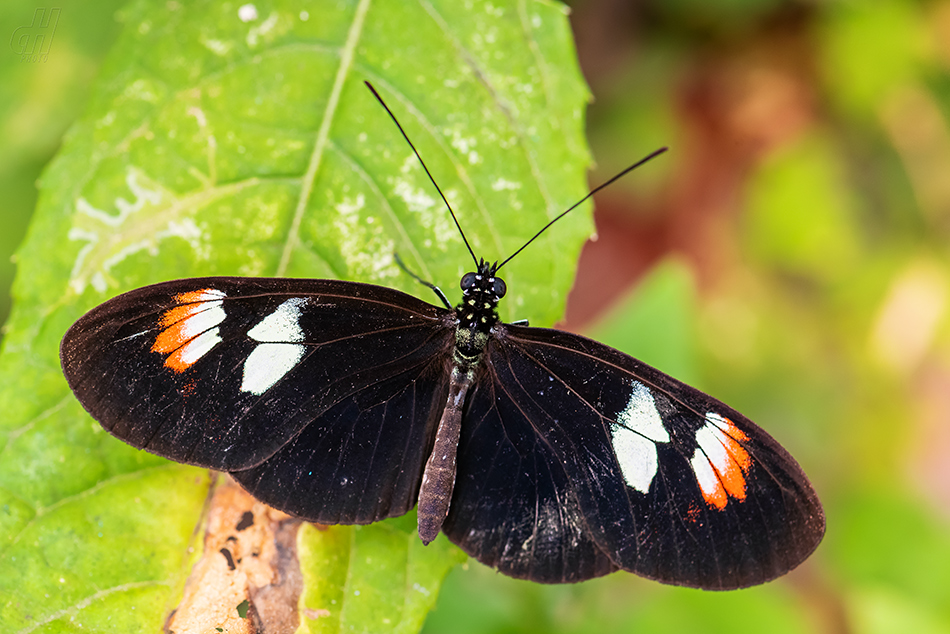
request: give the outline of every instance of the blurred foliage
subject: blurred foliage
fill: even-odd
[[[577,0],[571,4],[579,54],[595,99],[589,111],[589,137],[598,165],[592,180],[597,183],[659,144],[674,150],[598,196],[600,239],[585,250],[567,321],[679,375],[745,412],[780,440],[800,461],[825,502],[829,533],[814,557],[789,576],[763,587],[724,595],[669,588],[621,574],[577,586],[549,588],[505,579],[473,563],[451,573],[426,632],[548,632],[625,631],[950,632],[950,330],[947,317],[950,214],[950,0],[724,0],[715,4],[701,0]],[[61,25],[56,35],[57,56],[42,67],[20,62],[7,51],[0,64],[0,183],[6,196],[0,214],[0,267],[20,237],[35,196],[32,183],[84,102],[86,86],[115,33],[110,3],[72,2],[85,20]],[[6,34],[29,20],[35,4],[9,0],[0,9],[0,33]],[[598,329],[589,320],[611,306],[609,323]]]

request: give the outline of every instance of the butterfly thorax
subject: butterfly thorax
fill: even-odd
[[[458,321],[456,332],[455,363],[464,370],[473,370],[479,361],[487,343],[492,328],[499,320],[497,309],[498,302],[506,294],[506,284],[501,278],[494,275],[498,265],[481,260],[477,271],[467,273],[461,278],[460,285],[463,292],[463,299],[455,308]]]

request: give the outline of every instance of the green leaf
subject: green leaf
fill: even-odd
[[[307,590],[302,598],[304,632],[417,632],[435,603],[441,582],[451,568],[467,558],[442,535],[425,547],[417,536],[415,512],[402,517],[373,527],[331,527],[320,530],[308,525],[302,528],[299,540],[301,565],[305,572]]]
[[[0,576],[0,621],[18,631],[70,631],[81,619],[83,631],[112,631],[120,612],[123,631],[157,630],[180,596],[209,480],[202,471],[176,466],[115,441],[81,410],[62,378],[57,355],[60,336],[84,311],[121,292],[156,281],[198,275],[277,275],[345,278],[388,284],[436,300],[393,264],[396,250],[415,272],[452,292],[471,260],[439,197],[397,130],[361,82],[370,79],[402,122],[453,206],[477,256],[500,260],[515,251],[548,220],[584,195],[588,157],[582,133],[587,92],[580,76],[564,8],[555,2],[508,3],[435,1],[417,3],[313,2],[304,10],[283,0],[248,5],[136,1],[121,13],[125,28],[100,73],[90,105],[42,177],[38,209],[18,256],[15,303],[0,357]],[[351,578],[379,588],[379,606],[359,607],[346,595],[334,608],[340,623],[363,623],[385,632],[378,615],[404,603],[392,629],[416,629],[435,596],[447,563],[459,558],[434,545],[421,552],[399,520],[357,530],[348,551]],[[591,230],[590,215],[578,210],[504,268],[510,290],[502,317],[528,318],[536,325],[551,324],[561,313],[581,244]],[[401,573],[408,585],[426,588],[428,599],[390,594],[391,581],[356,568],[377,546],[374,540],[398,540],[406,551]],[[338,582],[315,569],[303,570],[310,590]],[[109,525],[107,543],[97,534],[98,517]]]
[[[6,631],[61,631],[68,622],[87,631],[99,631],[94,622],[121,631],[139,631],[139,618],[160,615],[168,606],[169,591],[182,589],[176,586],[191,561],[188,546],[193,546],[195,517],[201,512],[209,483],[208,472],[167,463],[163,466],[109,479],[89,489],[36,512],[29,522],[24,523],[4,548],[0,578],[0,622]]]

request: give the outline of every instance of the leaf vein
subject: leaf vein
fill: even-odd
[[[342,89],[353,65],[356,47],[360,39],[366,15],[370,5],[370,0],[361,0],[357,8],[344,45],[340,52],[340,63],[317,135],[313,151],[304,176],[300,193],[276,273],[279,278],[286,274],[291,256],[299,241],[300,226],[310,200],[314,182],[327,146],[330,128],[337,110]]]

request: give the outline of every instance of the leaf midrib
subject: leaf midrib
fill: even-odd
[[[340,55],[340,62],[316,138],[307,169],[302,179],[301,188],[288,234],[276,272],[276,276],[281,277],[285,276],[293,252],[299,241],[300,226],[311,196],[314,183],[327,147],[330,129],[338,108],[340,95],[353,63],[356,47],[359,41],[371,0],[360,0]]]

